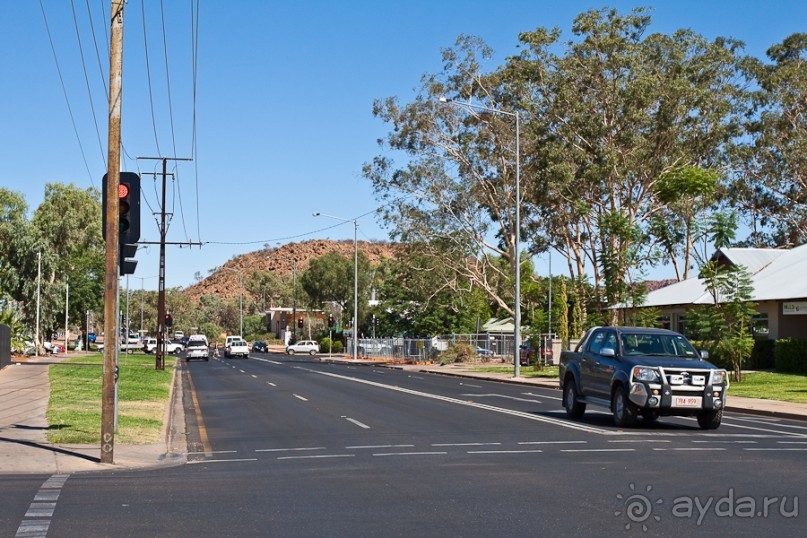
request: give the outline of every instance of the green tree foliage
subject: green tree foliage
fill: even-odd
[[[327,303],[334,303],[339,305],[341,311],[345,312],[344,320],[353,319],[354,301],[354,276],[356,271],[353,257],[347,258],[336,252],[331,252],[323,256],[311,260],[308,267],[300,277],[298,284],[307,295],[306,303],[313,308],[320,309]],[[363,253],[359,251],[358,258],[358,290],[359,318],[358,322],[360,330],[366,330],[368,321],[368,310],[361,305],[367,305],[370,296],[373,271],[367,258]]]
[[[767,55],[771,63],[767,64],[755,59],[748,59],[745,65],[749,76],[757,82],[758,87],[753,95],[746,125],[747,136],[741,137],[734,149],[733,156],[737,172],[732,192],[735,205],[747,216],[752,228],[752,234],[748,242],[755,246],[769,245],[796,246],[807,242],[807,60],[807,33],[796,33],[770,48]]]
[[[704,342],[710,347],[731,360],[734,381],[742,381],[742,367],[750,357],[754,342],[750,329],[755,313],[755,303],[749,302],[753,292],[750,276],[743,266],[723,266],[715,261],[709,261],[701,267],[701,274],[707,289],[714,301],[714,305],[701,305],[688,314],[688,326],[695,338]]]
[[[558,311],[557,334],[562,343],[563,349],[568,349],[569,343],[569,312],[568,305],[569,301],[567,287],[565,278],[561,277],[559,282],[560,288],[557,298],[558,304]]]

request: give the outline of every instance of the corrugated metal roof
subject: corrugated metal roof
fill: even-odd
[[[791,300],[807,298],[807,244],[789,250],[781,249],[722,249],[721,252],[733,263],[746,266],[751,274],[753,289],[751,300],[755,302],[775,300]],[[649,293],[642,307],[654,307],[699,304],[710,304],[714,301],[707,291],[701,278],[692,278],[654,291]]]

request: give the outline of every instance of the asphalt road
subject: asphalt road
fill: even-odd
[[[667,418],[629,430],[617,430],[604,410],[590,409],[582,421],[567,421],[556,390],[408,372],[394,369],[324,363],[309,357],[255,354],[248,360],[223,358],[182,364],[190,462],[182,467],[145,471],[4,478],[0,507],[0,536],[15,536],[24,521],[41,521],[49,536],[533,536],[537,534],[595,536],[648,533],[665,536],[701,534],[803,536],[807,507],[807,423],[729,414],[718,431],[702,432],[693,419]],[[50,502],[53,508],[38,518],[25,512]],[[43,495],[53,500],[34,502]]]

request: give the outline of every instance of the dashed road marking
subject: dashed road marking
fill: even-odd
[[[308,401],[308,399],[304,397],[297,394],[293,394],[294,397],[300,399],[302,401]]]
[[[26,512],[24,517],[30,519],[24,519],[19,526],[15,536],[18,538],[42,538],[46,537],[61,489],[70,475],[68,474],[54,474],[45,481],[35,496],[33,501]]]
[[[364,429],[370,429],[370,426],[367,425],[355,419],[348,417],[341,417],[348,421]]]
[[[327,447],[298,447],[296,448],[280,448],[260,449],[256,449],[255,452],[272,452],[293,451],[304,451],[325,450]]]

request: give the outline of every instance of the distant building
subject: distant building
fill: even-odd
[[[726,266],[744,266],[750,275],[753,288],[751,300],[757,304],[753,330],[756,336],[770,339],[789,338],[807,338],[807,244],[791,249],[721,248],[713,255],[712,260]],[[686,334],[686,313],[696,305],[713,304],[713,298],[707,290],[703,278],[692,278],[649,292],[644,303],[636,308],[659,308],[664,327]],[[629,307],[619,304],[618,309],[622,311]]]

